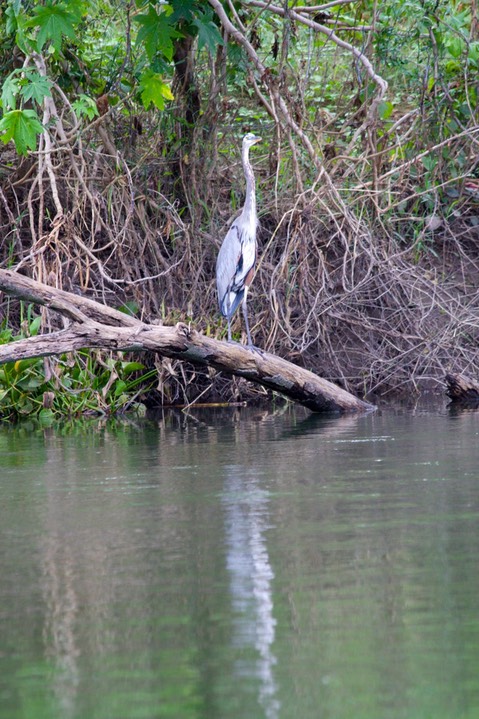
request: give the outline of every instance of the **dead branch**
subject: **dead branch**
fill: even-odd
[[[293,19],[311,28],[317,32],[325,35],[338,46],[350,52],[364,67],[367,73],[378,87],[379,100],[383,98],[387,91],[388,87],[388,83],[374,69],[372,64],[362,51],[354,46],[338,37],[333,30],[302,14],[305,8],[286,9],[273,5],[269,2],[265,2],[262,0],[249,0],[248,4],[257,7],[268,10],[273,13],[284,17],[288,15]]]
[[[70,324],[63,330],[24,339],[0,346],[0,364],[33,357],[62,354],[86,348],[104,348],[116,351],[153,351],[160,355],[211,367],[219,371],[245,378],[286,396],[314,411],[368,411],[374,407],[324,379],[277,356],[249,349],[239,344],[223,342],[206,337],[182,322],[173,327],[147,324],[86,298],[53,288],[8,270],[0,270],[0,291],[54,309],[70,320]]]
[[[463,374],[447,374],[445,378],[447,386],[446,394],[451,398],[453,402],[477,404],[479,403],[479,382],[476,381]]]

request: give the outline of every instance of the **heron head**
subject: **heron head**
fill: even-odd
[[[257,143],[261,141],[262,139],[261,137],[257,136],[250,132],[245,135],[243,139],[243,146],[248,147],[248,148]]]

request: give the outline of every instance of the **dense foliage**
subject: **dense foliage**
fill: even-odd
[[[145,317],[166,322],[191,319],[200,330],[224,337],[224,326],[217,313],[213,279],[216,253],[227,224],[242,202],[243,180],[237,152],[242,134],[251,129],[265,139],[255,158],[261,226],[260,261],[251,295],[256,343],[308,366],[359,393],[435,385],[449,368],[466,371],[477,363],[477,249],[479,182],[477,172],[479,31],[476,1],[428,0],[339,2],[310,6],[293,1],[272,4],[263,0],[136,0],[7,0],[0,15],[1,118],[0,123],[0,262],[43,281],[96,297]],[[172,402],[216,395],[243,395],[246,388],[166,362],[157,364],[162,402]],[[6,300],[0,307],[4,341],[19,330],[24,309]],[[43,311],[39,331],[49,331],[59,319]]]

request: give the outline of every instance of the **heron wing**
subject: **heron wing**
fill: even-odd
[[[219,307],[224,316],[232,315],[241,301],[244,295],[246,277],[254,265],[256,256],[256,250],[255,237],[245,229],[241,229],[241,217],[234,221],[224,239],[217,258],[216,273]]]

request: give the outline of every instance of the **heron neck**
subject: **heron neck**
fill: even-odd
[[[255,179],[249,159],[249,147],[245,147],[243,151],[242,156],[243,166],[246,182],[246,196],[243,211],[244,214],[249,217],[256,217],[256,206],[255,183]]]

